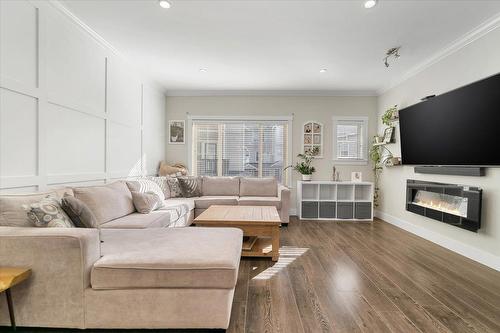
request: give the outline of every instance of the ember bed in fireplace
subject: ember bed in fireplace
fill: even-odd
[[[480,228],[481,216],[481,210],[482,190],[476,187],[412,180],[407,180],[407,200],[406,209],[411,212],[424,216],[449,224],[472,231],[476,231]]]

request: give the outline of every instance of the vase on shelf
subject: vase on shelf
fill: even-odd
[[[311,181],[312,175],[310,174],[302,174],[302,180],[305,181]]]

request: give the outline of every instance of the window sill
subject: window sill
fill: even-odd
[[[333,159],[334,163],[338,164],[339,165],[368,165],[368,161],[366,160],[345,160]]]

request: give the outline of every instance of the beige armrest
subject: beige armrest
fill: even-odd
[[[291,192],[289,188],[283,185],[279,185],[278,188],[278,197],[281,201],[280,217],[282,222],[284,223],[288,223],[289,222],[289,218],[290,200]]]
[[[66,228],[36,228],[0,227],[0,266],[9,267],[24,267],[32,269],[32,276],[13,290],[17,309],[16,320],[20,326],[27,323],[50,327],[52,318],[57,318],[58,323],[70,327],[84,327],[84,291],[90,284],[90,272],[93,265],[100,257],[99,229]],[[6,313],[5,302],[0,302],[0,312]]]

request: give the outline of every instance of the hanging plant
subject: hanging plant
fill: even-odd
[[[397,105],[394,105],[394,106],[386,110],[384,114],[382,116],[382,123],[387,126],[392,127],[392,123],[396,120],[398,119],[398,110]]]

